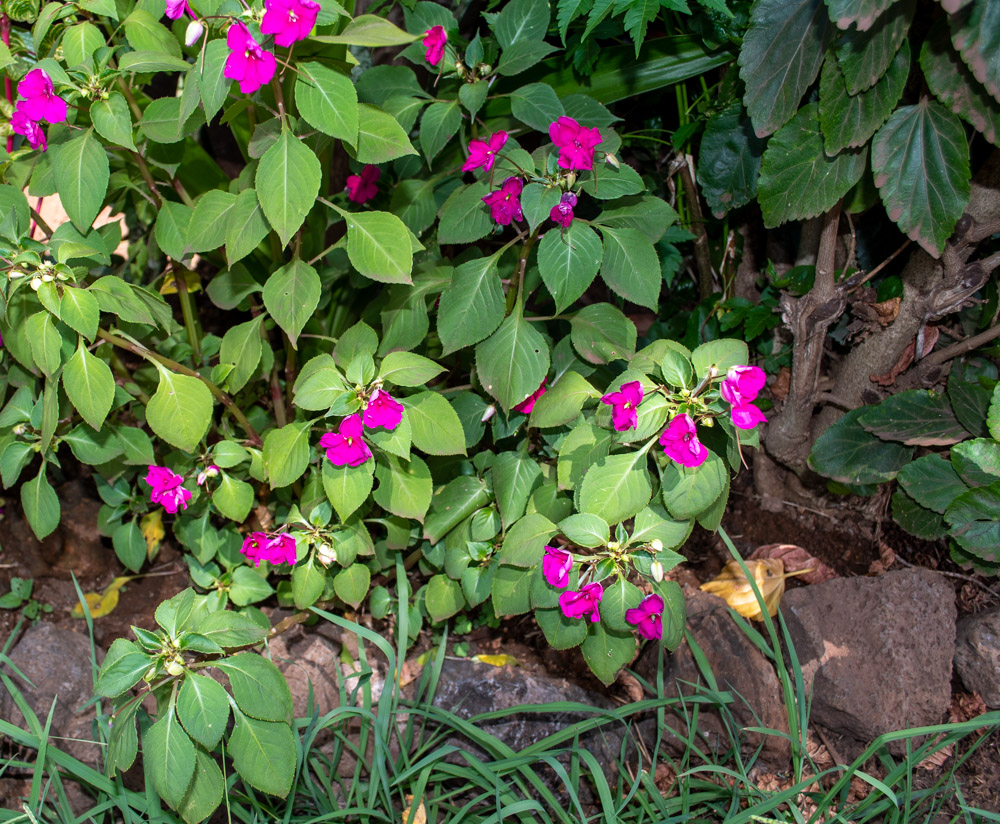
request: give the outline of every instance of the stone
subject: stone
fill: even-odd
[[[94,768],[99,769],[99,746],[94,741],[93,722],[96,714],[93,706],[80,710],[93,696],[93,681],[89,639],[82,634],[57,627],[51,623],[41,622],[29,628],[9,654],[10,661],[30,683],[19,677],[15,671],[8,670],[14,682],[43,725],[55,699],[55,704],[50,731],[55,746]],[[0,716],[23,728],[26,722],[10,696],[5,692],[0,697]]]
[[[789,727],[780,685],[774,667],[733,620],[725,601],[716,596],[688,589],[685,593],[688,629],[707,660],[720,690],[730,691],[735,699],[728,708],[739,727],[764,727],[788,733]],[[704,683],[700,670],[686,641],[669,656],[664,673],[665,693],[689,696],[697,691],[691,684]],[[780,736],[744,731],[741,735],[743,752],[749,755],[762,746],[759,758],[761,765],[775,771],[783,770],[790,761],[790,741]],[[702,705],[699,715],[699,732],[712,748],[726,750],[729,746],[729,736],[719,714]],[[636,672],[650,683],[655,683],[659,648],[649,643],[635,665]],[[667,723],[683,736],[685,724],[679,716],[667,713]],[[667,744],[676,743],[672,736],[666,736]]]
[[[967,616],[958,621],[954,662],[955,669],[966,688],[979,694],[987,706],[992,709],[1000,709],[1000,608],[975,615]]]
[[[952,663],[955,649],[956,611],[954,590],[945,578],[929,570],[909,569],[886,573],[876,578],[841,578],[787,592],[780,607],[803,672],[806,689],[811,695],[811,721],[839,736],[836,748],[851,759],[875,738],[887,732],[943,722],[950,706]],[[897,742],[889,749],[901,752],[906,742]]]
[[[292,695],[295,718],[306,718],[310,688],[312,689],[314,706],[320,717],[340,706],[338,680],[340,670],[338,650],[326,639],[312,634],[295,641],[288,642],[280,635],[270,641],[270,656],[285,677]]]

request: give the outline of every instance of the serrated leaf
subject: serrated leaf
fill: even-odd
[[[951,20],[952,42],[976,78],[994,98],[1000,101],[1000,5],[994,0],[973,0],[955,13]]]
[[[212,421],[213,402],[211,393],[202,381],[196,378],[171,372],[164,368],[159,368],[159,381],[157,389],[146,408],[147,421],[155,434],[177,448],[190,452],[194,450],[207,432]]]
[[[143,738],[143,755],[151,782],[158,795],[171,806],[176,808],[183,798],[194,773],[196,760],[194,744],[183,729],[171,706],[146,732]]]
[[[70,400],[88,424],[95,430],[99,430],[111,408],[115,392],[114,378],[108,365],[89,351],[81,341],[76,351],[66,364],[62,374],[63,387]]]
[[[479,378],[485,390],[498,400],[504,410],[508,411],[515,405],[523,401],[539,388],[548,371],[550,360],[548,344],[540,333],[524,319],[522,306],[519,302],[493,335],[476,346],[476,364]]]
[[[429,165],[438,154],[455,134],[461,124],[461,112],[457,101],[431,103],[425,111],[421,120],[419,138],[421,147]]]
[[[321,296],[321,284],[320,277],[312,266],[296,258],[291,262],[280,268],[269,277],[264,287],[262,298],[267,309],[284,332],[288,335],[293,347],[297,347],[298,337],[306,323],[315,311]]]
[[[902,467],[911,460],[915,448],[892,442],[884,441],[865,431],[858,420],[867,410],[863,408],[850,411],[825,431],[814,443],[809,458],[809,466],[822,475],[847,484],[858,484],[881,483],[893,479]]]
[[[295,99],[303,118],[311,125],[329,136],[342,139],[353,146],[357,140],[359,126],[357,93],[350,77],[317,62],[299,62],[296,67]]]
[[[217,681],[210,677],[189,672],[185,677],[177,698],[177,714],[186,731],[191,737],[207,748],[212,749],[219,741],[227,725],[229,717],[229,704],[225,690]]]
[[[445,354],[478,342],[493,333],[503,320],[505,306],[504,295],[496,264],[496,257],[472,259],[456,267],[449,287],[442,292],[438,309],[437,329]]]
[[[225,236],[225,246],[226,258],[230,266],[250,254],[268,235],[270,227],[265,218],[255,190],[251,188],[243,191],[239,194],[230,214]]]
[[[359,124],[358,131],[356,159],[359,163],[372,164],[385,163],[403,156],[417,153],[403,129],[392,115],[374,106],[361,103],[358,107]]]
[[[432,500],[433,484],[430,471],[425,462],[418,456],[412,455],[408,461],[393,455],[384,455],[379,457],[375,470],[375,479],[380,483],[373,496],[376,503],[384,509],[401,518],[412,519],[422,523]]]
[[[621,454],[609,455],[597,461],[584,475],[579,492],[579,507],[581,511],[597,515],[610,524],[617,524],[635,515],[647,505],[652,495],[652,489],[646,467],[647,451],[641,449]]]
[[[862,32],[870,29],[880,15],[892,6],[897,0],[826,0],[830,18],[841,29],[847,29],[853,25]]]
[[[84,233],[90,230],[92,223],[102,208],[110,177],[109,162],[104,148],[89,129],[88,130],[64,143],[52,147],[52,167],[56,189],[63,207],[77,230]]]
[[[493,226],[489,211],[482,200],[490,191],[484,182],[477,182],[468,186],[457,188],[444,203],[440,210],[439,241],[446,244],[473,242],[487,235]]]
[[[594,303],[583,308],[571,317],[571,340],[575,349],[587,362],[595,364],[606,364],[616,360],[628,360],[634,355],[637,336],[635,324],[617,308],[607,303]]]
[[[960,478],[950,462],[937,453],[919,458],[903,468],[898,475],[898,481],[903,490],[921,506],[943,515],[954,498],[968,490],[968,486]]]
[[[617,632],[605,628],[602,623],[591,623],[588,628],[588,634],[581,646],[581,651],[585,660],[593,673],[606,685],[611,685],[621,668],[630,663],[635,652],[636,641],[633,632]]]
[[[896,441],[915,446],[947,446],[968,438],[968,433],[954,417],[949,401],[945,395],[925,390],[908,390],[889,397],[876,406],[865,408],[858,420],[866,430],[885,440]]]
[[[596,275],[601,264],[602,244],[596,232],[584,223],[574,220],[565,231],[547,231],[538,245],[538,265],[542,279],[556,303],[556,313],[560,313],[577,300],[590,285]]]
[[[603,228],[602,233],[604,240],[601,267],[601,276],[610,288],[625,299],[644,307],[657,310],[662,279],[659,259],[653,246],[638,230],[626,228],[619,229]]]
[[[229,751],[233,759],[233,766],[242,779],[257,789],[283,798],[288,794],[296,768],[296,754],[295,739],[291,729],[287,723],[261,721],[242,715],[237,715],[236,725],[229,740]]]
[[[891,500],[892,514],[895,521],[907,532],[925,540],[936,540],[947,534],[948,526],[941,515],[920,505],[902,490],[897,490],[893,495]]]
[[[869,30],[848,29],[841,37],[836,52],[849,94],[854,95],[873,86],[883,75],[897,56],[897,51],[906,40],[913,17],[916,0],[903,0],[896,2]]]
[[[319,161],[311,149],[288,129],[283,127],[280,137],[261,157],[255,176],[255,187],[263,212],[285,246],[302,224],[316,201],[322,173]]]
[[[748,203],[757,195],[757,180],[766,142],[755,135],[751,123],[741,104],[737,102],[708,121],[702,140],[699,156],[699,177],[703,194],[714,215],[720,217],[730,210],[738,208]]]
[[[270,431],[264,439],[263,452],[263,461],[271,486],[276,488],[289,485],[299,478],[306,470],[309,460],[309,421],[298,424],[289,424],[284,427]]]
[[[402,399],[410,425],[412,442],[416,448],[429,455],[466,455],[464,431],[457,414],[444,396],[432,391],[426,391]]]

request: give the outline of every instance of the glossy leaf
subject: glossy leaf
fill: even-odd
[[[884,441],[864,430],[858,419],[867,411],[863,408],[850,411],[825,431],[814,443],[809,458],[809,466],[822,475],[847,484],[883,483],[896,477],[898,473],[912,458],[914,448],[893,442]]]
[[[550,362],[548,344],[539,332],[523,318],[522,304],[518,303],[514,310],[503,322],[493,335],[476,346],[476,364],[479,377],[484,389],[497,400],[505,411],[520,403],[539,388],[548,370]]]
[[[945,395],[925,390],[907,390],[891,396],[876,406],[866,408],[860,416],[859,421],[866,430],[885,440],[898,441],[905,444],[917,446],[947,446],[968,438],[968,433],[955,418],[950,403]]]
[[[893,61],[898,58],[898,49],[904,44],[912,22],[915,4],[915,0],[902,0],[896,3],[884,14],[880,16],[874,26],[864,31],[852,28],[842,34],[836,51],[838,62],[844,77],[848,93],[853,95],[870,88],[880,80]]]
[[[107,363],[91,353],[81,341],[72,357],[66,363],[62,376],[63,387],[70,400],[87,423],[95,430],[99,430],[111,408],[115,392],[114,378]]]
[[[607,303],[597,303],[586,306],[571,317],[571,338],[574,348],[586,361],[596,364],[606,364],[616,360],[629,360],[635,352],[637,333],[634,323],[630,320],[617,308]]]
[[[313,151],[290,131],[284,127],[278,139],[261,157],[255,176],[255,187],[263,212],[285,246],[300,227],[316,201],[321,178],[320,163]]]
[[[76,228],[81,232],[87,232],[103,205],[110,177],[109,162],[104,148],[91,131],[87,130],[67,142],[52,147],[52,166],[56,190],[60,197],[60,202]]]
[[[575,221],[563,232],[547,231],[538,246],[538,264],[542,279],[556,303],[556,313],[560,313],[577,300],[590,285],[596,275],[601,264],[602,248],[601,240],[594,230],[580,221]]]

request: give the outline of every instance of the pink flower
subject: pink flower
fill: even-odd
[[[401,423],[404,407],[381,388],[372,394],[364,411],[362,420],[365,427],[372,429],[381,426],[390,431],[394,430]]]
[[[720,393],[725,400],[734,406],[740,406],[755,399],[766,382],[766,374],[760,368],[753,366],[734,366],[729,369],[726,378],[721,382]]]
[[[574,208],[577,202],[577,196],[571,192],[567,192],[562,195],[559,203],[554,206],[550,211],[550,219],[557,224],[565,228],[569,227],[574,217]]]
[[[542,396],[546,391],[545,387],[547,382],[547,377],[545,377],[536,391],[523,401],[513,407],[513,410],[525,414],[530,414],[538,398]]]
[[[47,150],[47,142],[45,134],[37,122],[26,116],[20,108],[20,104],[18,104],[10,121],[13,132],[23,135],[27,140],[32,149],[36,149],[41,148],[42,152]]]
[[[649,640],[658,640],[662,638],[662,613],[664,609],[664,602],[661,596],[652,594],[645,597],[636,608],[628,609],[625,613],[625,618],[628,623],[635,625],[639,636]]]
[[[523,188],[523,183],[519,177],[509,177],[502,184],[500,190],[492,192],[482,199],[490,207],[492,219],[499,225],[508,225],[514,220],[519,221],[523,220],[523,216],[520,199],[520,195]]]
[[[314,0],[265,0],[265,11],[261,24],[261,33],[275,35],[274,42],[277,46],[288,47],[295,42],[306,39],[315,25],[321,6]]]
[[[560,168],[568,170],[588,170],[593,168],[594,148],[603,141],[600,132],[597,128],[584,128],[573,118],[563,116],[549,126],[549,134],[552,141],[560,150],[558,164]]]
[[[362,419],[360,415],[354,414],[343,419],[339,425],[337,433],[327,433],[322,436],[319,443],[321,447],[326,448],[326,456],[329,461],[336,466],[346,466],[356,467],[361,465],[372,457],[372,452],[362,438]]]
[[[240,551],[258,567],[263,560],[275,565],[284,563],[295,565],[297,558],[296,541],[290,534],[284,533],[269,536],[263,532],[252,532],[245,538]]]
[[[660,437],[659,442],[663,447],[666,455],[684,466],[693,468],[701,465],[707,459],[708,451],[698,440],[695,422],[690,415],[685,413],[674,417]]]
[[[196,16],[191,11],[186,0],[166,0],[166,9],[165,14],[169,19],[176,20],[180,18],[186,12],[192,17]]]
[[[545,554],[542,560],[543,575],[550,586],[560,589],[567,587],[569,582],[569,574],[573,566],[573,557],[571,553],[563,549],[549,546],[544,547]]]
[[[462,166],[463,171],[471,171],[481,167],[487,171],[491,170],[495,162],[497,154],[507,142],[508,136],[506,132],[501,130],[493,134],[485,141],[474,139],[469,142],[469,157]]]
[[[230,54],[226,61],[224,69],[224,77],[238,81],[241,92],[249,95],[271,81],[276,69],[276,59],[271,52],[263,50],[250,34],[244,23],[234,23],[229,29],[227,36],[227,45],[230,50]]]
[[[734,425],[738,428],[746,430],[752,429],[760,423],[768,422],[762,411],[752,403],[747,403],[731,407],[731,417]]]
[[[193,493],[182,486],[184,480],[182,476],[173,472],[167,468],[149,464],[145,481],[152,488],[150,496],[151,502],[162,505],[169,514],[176,514],[179,506],[185,510]]]
[[[581,618],[590,615],[591,622],[600,622],[600,617],[598,605],[603,596],[603,589],[599,583],[591,583],[583,586],[579,592],[573,591],[567,591],[562,593],[559,598],[559,603],[564,615],[569,618]]]
[[[268,537],[264,532],[255,531],[246,536],[241,547],[241,553],[245,555],[247,559],[255,562],[255,566],[259,566],[260,561],[265,559],[264,555],[268,541]]]
[[[614,429],[620,431],[637,428],[637,407],[643,400],[643,388],[638,380],[621,385],[620,391],[606,394],[601,399],[602,403],[612,405],[612,418]]]
[[[38,122],[44,119],[51,124],[66,121],[67,109],[66,102],[55,94],[52,80],[44,70],[36,68],[28,72],[18,85],[17,91],[22,100],[18,102],[17,107],[28,119]]]
[[[447,41],[447,35],[443,26],[437,25],[424,32],[423,43],[425,47],[425,58],[428,63],[433,66],[437,66],[442,60],[444,53],[444,48]]]
[[[208,479],[217,477],[220,472],[220,468],[215,465],[209,465],[197,475],[197,485],[202,486]]]
[[[348,176],[345,188],[348,193],[348,199],[358,204],[362,204],[375,197],[378,191],[376,184],[381,175],[381,169],[377,166],[369,164],[364,166],[360,174]]]

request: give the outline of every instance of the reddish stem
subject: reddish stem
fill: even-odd
[[[5,13],[0,15],[0,38],[5,46],[9,47],[10,41],[10,19]],[[5,77],[4,82],[6,99],[9,103],[13,103],[13,97],[10,77]],[[12,133],[7,139],[6,149],[9,154],[13,149],[14,141]]]

